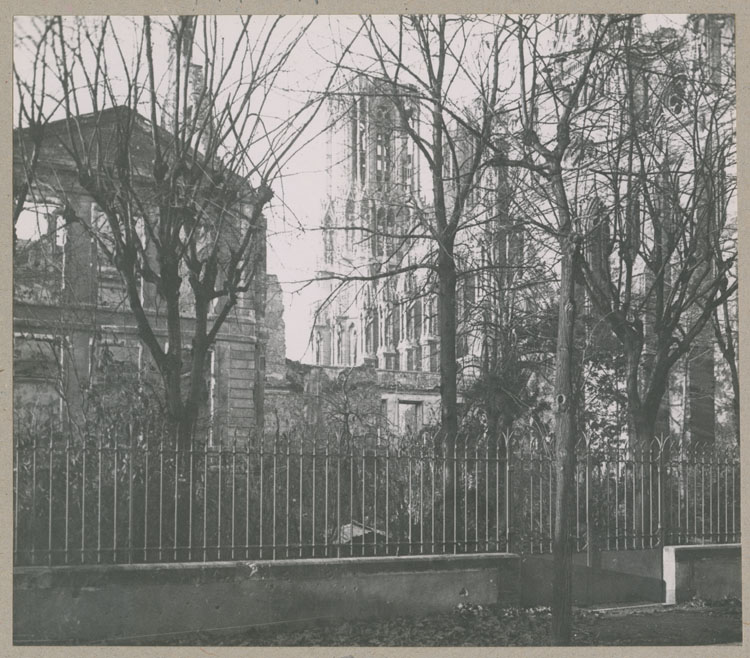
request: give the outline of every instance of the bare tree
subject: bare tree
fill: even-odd
[[[543,19],[518,17],[513,31],[518,45],[519,109],[520,132],[512,147],[518,152],[514,158],[498,151],[494,161],[503,166],[523,168],[544,185],[543,193],[547,198],[548,214],[541,222],[549,233],[555,237],[559,252],[560,281],[557,330],[555,387],[556,441],[555,457],[556,471],[553,550],[554,563],[552,636],[556,644],[569,644],[571,635],[572,609],[572,519],[574,482],[575,448],[578,437],[576,425],[577,409],[574,349],[577,303],[575,270],[583,238],[577,225],[575,207],[571,201],[568,177],[574,121],[590,71],[601,54],[602,46],[617,19],[598,17],[592,21],[591,31],[574,53],[579,68],[568,80],[561,80],[554,60],[566,53],[545,51],[539,41],[546,31]]]
[[[733,225],[725,209],[733,194],[734,129],[732,115],[734,104],[734,82],[731,74],[717,85],[706,64],[692,72],[693,44],[676,35],[658,33],[647,38],[635,39],[632,19],[624,26],[622,39],[611,59],[623,67],[618,75],[607,74],[622,82],[608,86],[609,97],[602,100],[606,112],[620,115],[599,148],[590,148],[586,164],[594,198],[587,208],[590,229],[587,236],[588,248],[581,258],[583,279],[590,302],[618,339],[626,359],[626,386],[632,447],[647,449],[655,434],[658,415],[669,384],[670,372],[688,353],[737,290],[736,277],[730,282],[737,251],[727,239]],[[733,355],[731,344],[724,342],[727,354]]]
[[[92,199],[98,208],[97,218],[76,217],[74,222],[93,237],[98,251],[118,272],[142,341],[161,375],[168,411],[183,448],[190,442],[202,396],[208,352],[230,315],[261,302],[259,273],[265,270],[265,221],[263,215],[284,165],[302,144],[306,130],[320,107],[324,95],[308,95],[281,117],[271,107],[293,53],[312,21],[270,17],[211,17],[165,19],[61,18],[46,20],[33,49],[44,54],[43,77],[29,84],[20,71],[16,74],[22,111],[14,150],[29,183],[73,209],[80,194]],[[46,104],[59,109],[55,133],[49,130],[39,139],[39,108]],[[160,336],[162,317],[166,326],[166,346]],[[16,204],[22,206],[24,189],[17,190]],[[172,53],[168,67],[159,53]]]
[[[33,189],[33,181],[38,164],[44,137],[45,128],[50,118],[59,108],[59,103],[53,103],[50,108],[50,100],[45,91],[48,73],[47,64],[55,22],[51,17],[31,22],[28,33],[16,34],[16,54],[14,66],[15,105],[17,109],[16,125],[25,126],[29,139],[18,144],[23,150],[22,156],[23,170],[14,176],[13,200],[14,246],[16,241],[15,227]],[[19,60],[24,60],[27,70],[19,71]]]
[[[632,39],[635,17],[553,17],[552,23],[580,21],[567,32],[575,37],[572,43],[543,44],[548,20],[518,18],[516,32],[519,45],[519,131],[511,141],[518,155],[497,154],[496,163],[527,169],[531,181],[542,182],[538,194],[529,196],[541,200],[541,216],[530,206],[528,217],[537,216],[557,242],[560,256],[560,296],[556,361],[557,465],[554,542],[553,637],[557,644],[569,643],[571,591],[570,518],[574,450],[577,439],[574,343],[577,307],[583,292],[622,344],[627,360],[627,397],[630,416],[640,441],[652,439],[655,420],[674,365],[687,353],[719,304],[733,294],[737,286],[726,279],[735,257],[719,245],[726,230],[715,207],[727,201],[714,191],[733,158],[732,81],[722,90],[712,75],[700,70],[688,81],[688,45],[675,48],[674,36],[651,45],[650,58]],[[645,71],[652,70],[658,82],[644,88]],[[652,348],[646,360],[644,346]],[[650,335],[643,333],[648,322]]]
[[[712,318],[712,324],[716,341],[729,369],[729,373],[732,390],[731,404],[734,422],[734,430],[739,441],[740,419],[738,357],[737,320],[737,303],[736,288],[734,294],[728,294],[729,280],[721,284],[721,301],[714,311]]]
[[[538,231],[525,221],[525,184],[517,169],[490,167],[485,171],[479,186],[480,204],[486,204],[488,220],[480,223],[472,233],[471,250],[467,255],[468,263],[463,263],[459,283],[457,311],[459,318],[457,356],[465,359],[463,377],[465,401],[482,413],[490,435],[494,441],[510,433],[521,420],[538,424],[542,419],[541,412],[546,409],[547,374],[552,370],[554,339],[553,304],[556,276],[544,257],[545,249]]]
[[[472,23],[465,17],[431,16],[401,16],[385,27],[371,17],[364,20],[376,72],[390,85],[392,98],[410,139],[415,143],[429,170],[430,186],[428,205],[419,215],[423,231],[435,242],[435,260],[431,263],[437,279],[437,310],[440,347],[441,438],[449,460],[454,456],[458,428],[456,334],[457,236],[468,220],[465,211],[470,193],[474,190],[485,158],[483,144],[489,140],[493,126],[493,109],[500,91],[498,77],[500,69],[500,31],[490,35],[483,72],[477,79],[491,81],[486,90],[488,102],[481,104],[475,113],[476,138],[462,130],[452,118],[459,106],[461,94],[456,81],[461,78],[462,54],[471,42]],[[408,85],[415,90],[425,117],[423,131],[411,121],[411,110],[405,101],[402,85]],[[453,483],[448,481],[446,496],[450,499]],[[449,517],[446,525],[452,532],[453,522]],[[449,463],[447,471],[453,473]]]

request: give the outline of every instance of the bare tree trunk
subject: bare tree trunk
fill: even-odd
[[[561,240],[562,254],[557,342],[555,395],[556,407],[556,473],[555,522],[553,537],[553,557],[554,569],[552,611],[552,637],[555,645],[566,645],[570,643],[572,624],[572,513],[573,504],[576,433],[576,406],[573,388],[574,376],[574,336],[576,309],[575,300],[575,280],[573,271],[577,246],[572,235],[567,230],[567,235]]]
[[[441,406],[441,432],[443,436],[443,448],[446,454],[445,469],[445,521],[446,533],[444,539],[446,545],[455,542],[454,524],[455,520],[455,498],[456,494],[454,472],[456,463],[455,456],[458,427],[457,408],[456,320],[456,271],[454,259],[445,249],[441,249],[438,261],[439,282],[438,313],[440,344],[440,384]]]

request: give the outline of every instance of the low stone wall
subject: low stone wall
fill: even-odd
[[[574,560],[573,573],[573,601],[575,605],[584,606],[598,604],[615,603],[664,602],[664,583],[661,577],[646,576],[577,564]],[[535,555],[522,558],[521,575],[521,605],[526,606],[552,605],[553,560],[551,555]]]
[[[659,548],[598,550],[592,552],[590,566],[605,570],[662,580],[662,563],[663,549]],[[587,556],[584,551],[573,555],[574,564],[586,566]]]
[[[670,546],[663,548],[663,569],[666,586],[666,603],[680,603],[696,597],[708,600],[729,597],[741,598],[741,544],[728,544],[726,545]]]
[[[332,618],[366,618],[428,614],[450,610],[460,602],[517,605],[519,601],[520,558],[509,553],[461,556],[422,556],[209,563],[50,567],[23,567],[14,569],[14,642],[52,644],[62,641],[88,642],[154,638],[204,629],[227,629],[282,622],[298,622]]]

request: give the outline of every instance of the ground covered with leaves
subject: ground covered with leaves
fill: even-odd
[[[181,637],[177,642],[174,637],[163,643],[199,646],[534,646],[549,645],[550,608],[514,609],[462,604],[450,613],[418,618],[401,618],[361,621],[328,622],[304,627],[257,627],[235,632],[203,632]],[[575,612],[573,644],[578,645],[617,645],[621,646],[654,645],[699,645],[742,642],[741,604],[736,599],[717,602],[693,602],[673,607],[609,611],[579,610]]]

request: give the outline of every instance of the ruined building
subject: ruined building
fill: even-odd
[[[313,339],[313,362],[323,365],[352,366],[370,360],[378,367],[389,370],[434,371],[436,362],[433,301],[429,295],[418,299],[406,310],[399,307],[400,298],[416,277],[402,275],[384,276],[416,258],[415,242],[407,237],[412,226],[415,202],[420,196],[420,175],[416,148],[407,134],[388,90],[362,75],[351,81],[349,93],[339,94],[329,102],[331,125],[327,134],[327,161],[328,191],[323,222],[323,251],[319,274],[322,283]],[[341,277],[366,277],[384,275],[382,279],[342,283]],[[411,104],[415,123],[418,119],[418,104]],[[405,99],[409,90],[404,87]]]
[[[427,269],[418,266],[428,264],[433,246],[418,218],[431,212],[425,192],[431,183],[418,148],[408,133],[394,101],[394,91],[387,82],[361,74],[350,81],[348,90],[333,97],[329,104],[330,126],[327,132],[327,195],[322,223],[322,253],[318,270],[319,290],[311,349],[313,362],[321,365],[350,366],[371,362],[380,370],[413,372],[437,372],[439,340],[434,286]],[[459,316],[467,316],[489,284],[484,275],[497,247],[497,226],[507,223],[509,192],[498,167],[486,167],[466,203],[467,225],[476,224],[476,229],[463,229],[463,242],[456,250],[475,266],[457,285]],[[420,132],[420,106],[415,90],[405,85],[397,89],[413,131]],[[482,350],[481,338],[469,329],[462,331],[457,353],[460,359],[478,358]],[[456,127],[452,143],[464,153],[458,153],[458,163],[470,159],[474,145],[473,138]],[[444,177],[448,193],[459,172],[451,172],[451,159],[446,157]],[[523,246],[514,242],[510,251],[518,252]]]
[[[416,90],[403,84],[395,90],[384,80],[359,74],[350,80],[347,88],[329,101],[330,126],[327,133],[327,195],[323,217],[321,255],[318,276],[318,303],[314,313],[311,346],[312,363],[325,366],[349,367],[367,364],[375,368],[383,390],[383,412],[395,428],[405,429],[402,407],[411,404],[409,413],[418,418],[417,427],[438,415],[437,381],[440,343],[434,275],[424,266],[433,262],[435,245],[420,218],[429,212],[429,171],[409,130],[420,133],[420,106]],[[507,197],[504,208],[497,198],[508,196],[497,168],[487,167],[470,197],[465,211],[477,228],[464,231],[456,254],[470,263],[457,285],[457,310],[459,321],[457,353],[463,379],[475,375],[481,358],[488,355],[487,334],[476,322],[477,312],[492,286],[489,263],[502,251],[504,256],[520,247],[493,232],[503,221],[488,222],[487,218],[507,217]],[[456,127],[453,142],[460,151],[457,162],[469,160],[475,141]],[[452,172],[450,158],[446,158],[444,177],[448,187],[461,171]],[[396,100],[403,105],[404,113],[399,111]]]
[[[104,256],[96,238],[107,230],[96,203],[78,185],[74,166],[57,140],[65,141],[67,131],[64,119],[48,125],[32,188],[25,208],[16,223],[14,301],[14,397],[17,418],[54,418],[66,422],[78,419],[91,407],[91,394],[96,388],[108,384],[125,388],[128,381],[136,383],[153,370],[149,356],[138,336],[136,322],[127,300],[125,286],[115,266]],[[262,397],[253,392],[263,385],[266,347],[278,334],[264,325],[264,307],[268,288],[275,295],[279,285],[262,267],[256,277],[256,285],[241,296],[212,348],[207,369],[204,416],[210,416],[216,424],[211,430],[212,438],[236,428],[245,434],[255,426]],[[85,137],[91,134],[95,122],[99,135],[112,136],[124,121],[132,125],[131,144],[146,168],[153,160],[149,150],[150,127],[147,121],[127,108],[115,108],[77,118],[77,126]],[[167,340],[163,308],[159,308],[151,283],[141,281],[141,294],[144,308],[161,341]],[[23,132],[15,133],[14,167],[17,181],[23,179]],[[188,305],[181,310],[186,337],[193,322]]]
[[[14,230],[14,401],[16,425],[30,427],[51,424],[82,432],[88,422],[143,416],[147,405],[159,417],[164,415],[159,373],[143,341],[116,258],[125,258],[112,248],[112,230],[96,202],[81,183],[82,169],[73,156],[76,147],[89,164],[89,175],[116,177],[123,152],[127,151],[129,180],[142,199],[149,199],[155,159],[153,135],[158,132],[165,149],[174,142],[170,124],[174,118],[171,107],[165,107],[158,127],[131,107],[118,106],[45,124],[42,141],[30,128],[14,130],[14,195],[23,202]],[[199,413],[204,435],[210,444],[236,435],[242,440],[263,425],[263,403],[267,352],[283,362],[283,339],[279,348],[279,330],[266,326],[265,309],[267,299],[281,296],[277,280],[266,272],[264,219],[253,246],[256,270],[250,287],[237,293],[237,300],[209,350]],[[152,282],[139,278],[137,295],[156,340],[164,349],[168,341],[165,305]],[[234,227],[230,221],[244,221],[245,206],[252,207],[255,191],[247,181],[225,171],[243,204],[238,215],[225,214],[219,239],[227,243],[220,248],[232,249],[231,239],[242,227]],[[181,279],[179,316],[183,332],[183,353],[189,352],[195,319],[184,263],[179,273]],[[174,80],[174,67],[182,67],[182,80],[189,79],[187,93],[192,100],[203,97],[201,71],[190,63],[184,48],[182,61],[173,56],[170,65]],[[136,216],[134,224],[138,239],[130,243],[140,245],[148,259],[154,238]],[[201,113],[205,110],[198,99],[183,111]],[[182,382],[186,381],[190,359],[183,359]],[[213,304],[207,320],[213,321],[221,307]]]

